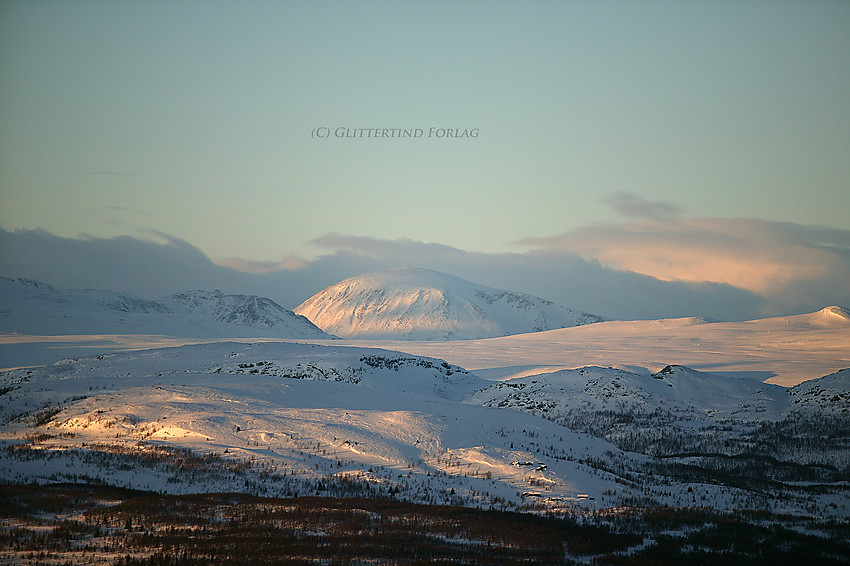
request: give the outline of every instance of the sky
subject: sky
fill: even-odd
[[[57,285],[110,288],[146,295],[217,286],[233,292],[261,292],[291,308],[325,286],[365,271],[409,265],[439,269],[483,284],[531,292],[569,306],[617,318],[695,315],[731,319],[802,312],[850,300],[850,2],[832,1],[365,2],[178,1],[174,2],[0,1],[0,275],[39,278]]]

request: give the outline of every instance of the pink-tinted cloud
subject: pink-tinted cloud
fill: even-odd
[[[665,281],[706,282],[726,284],[753,292],[770,300],[803,301],[805,294],[847,296],[850,267],[850,231],[828,228],[750,219],[679,218],[666,221],[649,221],[579,228],[553,237],[524,239],[520,243],[536,248],[575,253],[588,260],[595,260],[614,269],[632,271]]]

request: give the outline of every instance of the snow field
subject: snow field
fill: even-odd
[[[0,471],[6,478],[40,482],[89,480],[172,493],[231,490],[275,494],[322,492],[332,481],[374,486],[380,493],[422,502],[460,502],[471,505],[578,512],[638,504],[772,509],[790,513],[821,512],[845,517],[849,510],[846,490],[814,496],[789,493],[772,502],[769,495],[707,481],[675,482],[652,471],[662,461],[619,448],[603,439],[609,414],[635,414],[635,424],[623,430],[640,434],[634,442],[655,442],[653,435],[710,435],[745,432],[758,423],[782,418],[793,406],[820,414],[819,403],[830,402],[830,410],[840,415],[850,376],[847,371],[788,390],[749,379],[711,375],[674,365],[653,374],[600,367],[588,367],[499,382],[487,381],[441,360],[376,349],[275,342],[246,344],[225,342],[107,354],[87,358],[62,360],[44,368],[13,371],[2,375],[0,441],[8,447],[23,446],[24,450],[2,452]],[[171,468],[133,464],[132,458],[163,457]],[[604,427],[593,436],[573,431],[584,426]],[[678,457],[679,465],[688,465],[688,457]],[[568,428],[562,425],[570,419],[580,419]]]

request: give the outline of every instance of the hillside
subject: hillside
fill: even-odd
[[[671,366],[653,374],[591,367],[493,383],[442,360],[377,349],[270,342],[245,344],[223,342],[64,359],[45,367],[0,373],[0,474],[13,483],[94,483],[170,493],[235,491],[266,495],[315,494],[398,498],[415,502],[578,513],[627,505],[762,509],[780,513],[848,517],[850,496],[845,484],[849,453],[845,371],[789,389]],[[820,408],[823,399],[832,400],[832,408]]]
[[[843,307],[831,306],[812,313],[735,322],[711,322],[698,318],[689,318],[607,322],[535,333],[482,340],[469,340],[461,342],[358,341],[359,345],[378,345],[420,355],[442,358],[491,379],[505,379],[586,366],[611,366],[624,369],[642,368],[651,374],[673,363],[706,372],[741,377],[787,386],[791,386],[850,367],[850,318]]]
[[[598,493],[617,488],[613,476],[600,477],[576,458],[602,458],[613,447],[603,441],[572,432],[534,416],[463,403],[459,400],[488,383],[456,366],[438,360],[382,350],[285,343],[234,344],[223,342],[62,360],[48,367],[7,372],[0,381],[0,446],[19,445],[12,456],[0,462],[3,477],[42,481],[54,476],[75,482],[86,476],[141,489],[179,493],[206,491],[315,492],[319,484],[330,493],[387,496],[402,492],[407,499],[423,502],[524,505],[523,493],[530,490],[558,500],[557,506],[587,505],[576,493]],[[564,447],[537,454],[537,445],[545,439]],[[196,458],[173,470],[171,464],[184,451]],[[513,463],[540,460],[537,471]],[[572,454],[569,459],[562,455],[568,446]],[[25,438],[36,439],[28,448]]]

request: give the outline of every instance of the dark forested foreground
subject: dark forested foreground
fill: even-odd
[[[63,485],[47,487],[0,485],[0,563],[37,564],[191,565],[224,564],[425,564],[437,562],[467,564],[771,564],[850,564],[850,523],[781,518],[767,515],[718,513],[702,510],[663,508],[628,508],[579,520],[445,506],[410,504],[393,500],[310,497],[279,499],[230,494],[168,496],[97,486]]]

